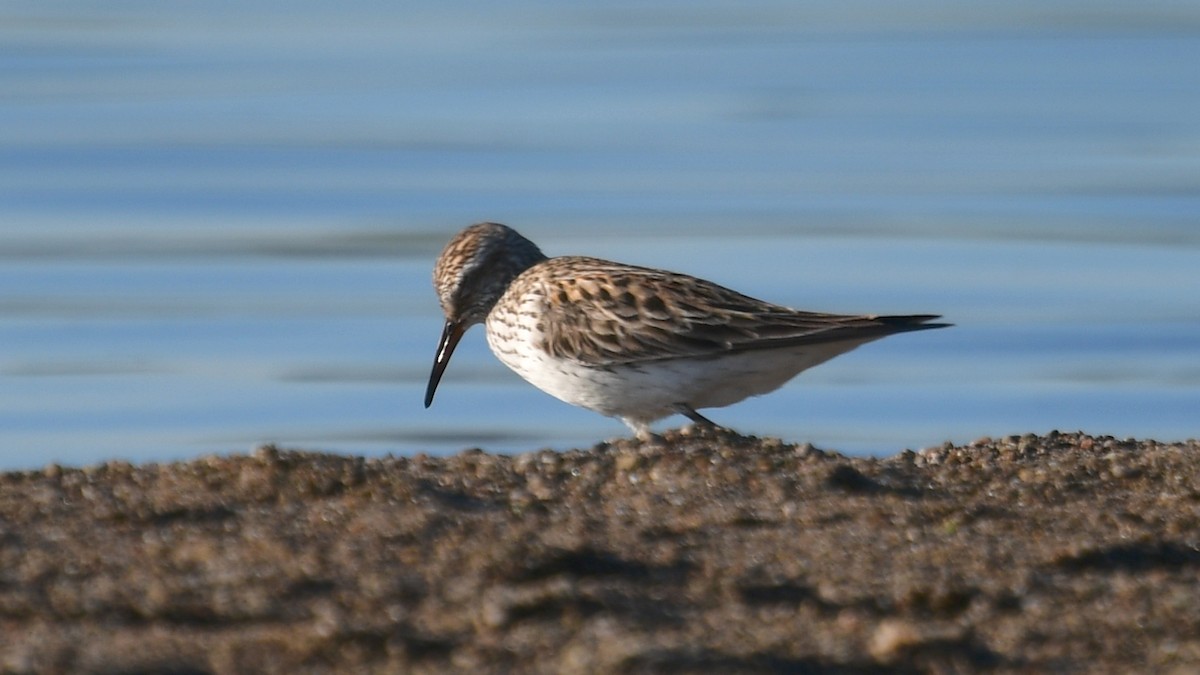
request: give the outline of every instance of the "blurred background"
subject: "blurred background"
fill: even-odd
[[[429,411],[421,400],[442,321],[429,281],[434,257],[457,229],[484,218],[511,224],[551,254],[583,253],[692,273],[784,305],[831,312],[942,313],[956,328],[888,338],[807,372],[777,393],[707,414],[736,430],[856,453],[884,454],[977,437],[1058,429],[1168,440],[1200,436],[1200,5],[1190,0],[983,2],[859,0],[712,2],[420,2],[7,0],[0,7],[0,469],[108,459],[164,460],[247,450],[261,442],[350,453],[445,453],[477,445],[498,453],[583,446],[628,433],[619,422],[562,404],[519,380],[491,357],[479,327],[467,335]]]

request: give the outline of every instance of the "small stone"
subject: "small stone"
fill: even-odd
[[[534,499],[533,495],[528,491],[521,489],[514,489],[509,494],[509,501],[512,506],[519,508],[526,507],[533,503]]]
[[[639,467],[643,461],[642,457],[636,454],[630,453],[624,453],[617,456],[615,461],[615,465],[618,471],[626,472],[631,471]]]
[[[527,487],[530,493],[539,500],[546,501],[554,498],[556,492],[553,486],[546,479],[539,475],[534,475],[529,479]]]
[[[910,622],[897,619],[890,619],[882,622],[877,626],[871,638],[868,649],[871,655],[877,662],[886,663],[893,662],[903,655],[904,651],[921,643],[922,638],[919,630]]]

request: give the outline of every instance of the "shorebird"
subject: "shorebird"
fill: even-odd
[[[485,323],[488,344],[497,358],[527,381],[559,400],[622,420],[640,439],[649,437],[649,423],[678,412],[696,423],[716,425],[696,410],[732,405],[746,398],[773,391],[803,371],[868,342],[897,333],[945,327],[951,324],[931,323],[939,315],[842,315],[800,311],[758,300],[700,278],[577,255],[547,258],[535,244],[504,224],[484,222],[467,227],[450,240],[436,262],[432,280],[446,319],[423,401],[428,408],[458,342],[472,325]]]

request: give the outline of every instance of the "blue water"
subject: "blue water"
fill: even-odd
[[[484,218],[512,224],[552,254],[583,253],[693,273],[785,305],[836,312],[937,312],[958,325],[953,329],[888,338],[806,373],[779,392],[709,414],[737,430],[853,452],[882,454],[982,436],[1059,429],[1170,439],[1200,436],[1200,5],[1180,2],[945,3],[935,2],[569,3],[92,2],[13,0],[0,5],[0,469],[109,459],[164,460],[247,450],[261,442],[353,453],[454,452],[471,445],[506,452],[585,445],[627,433],[621,423],[561,404],[522,382],[490,357],[478,328],[467,336],[429,411],[420,404],[441,321],[429,280],[433,257],[457,228]]]

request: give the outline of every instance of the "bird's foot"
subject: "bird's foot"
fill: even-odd
[[[662,436],[651,431],[648,423],[633,420],[626,418],[621,418],[624,423],[633,431],[635,439],[643,443],[662,443]]]

